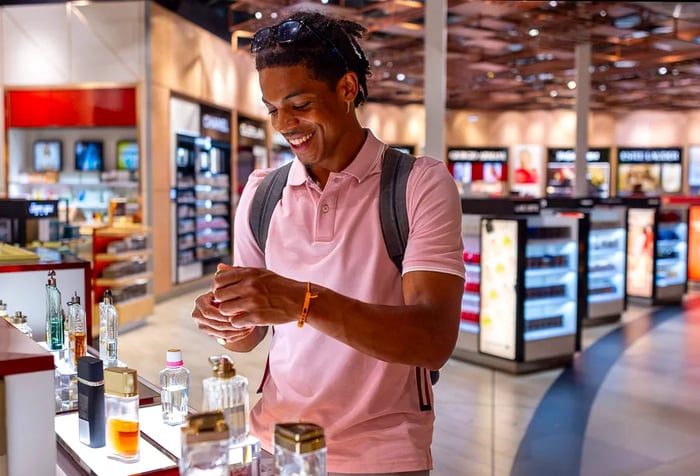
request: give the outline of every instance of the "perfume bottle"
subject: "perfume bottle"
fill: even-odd
[[[248,420],[249,397],[248,390],[248,382],[246,378],[237,374],[233,363],[229,357],[225,355],[209,357],[209,361],[212,365],[214,375],[203,380],[203,411],[221,410],[224,414],[230,433],[231,444],[245,440],[249,433]]]
[[[9,322],[11,322],[11,316],[9,316],[7,309],[7,303],[6,303],[1,300],[0,301],[0,318],[4,318],[5,319]]]
[[[124,367],[109,367],[104,369],[104,380],[106,431],[106,445],[110,456],[116,459],[128,462],[139,461],[139,402],[136,370]]]
[[[105,367],[109,367],[118,366],[117,343],[118,314],[113,302],[112,292],[108,289],[104,291],[103,300],[99,305],[100,322],[99,335],[99,347],[100,357]]]
[[[81,300],[76,291],[68,305],[68,314],[69,344],[70,360],[73,366],[76,366],[78,359],[86,354],[86,315],[85,311],[81,305]]]
[[[300,422],[301,423],[283,423],[275,425],[274,440],[274,475],[285,476],[327,476],[325,439],[323,429],[316,424]]]
[[[12,318],[12,324],[21,332],[26,335],[30,338],[33,338],[33,333],[31,328],[27,322],[27,316],[23,315],[21,311],[16,311],[15,315]]]
[[[79,434],[80,442],[94,448],[100,448],[105,446],[105,408],[104,385],[104,374],[102,361],[91,356],[82,356],[77,359]]]
[[[46,342],[50,350],[62,350],[64,346],[64,326],[61,302],[61,294],[56,284],[56,274],[54,270],[48,272],[48,281],[45,287],[46,289]]]
[[[214,411],[190,415],[186,419],[186,423],[181,430],[181,455],[179,463],[180,476],[229,476],[228,463],[229,430],[222,411]]]
[[[188,413],[189,383],[189,370],[185,368],[182,359],[182,353],[180,349],[169,349],[166,354],[166,368],[160,371],[161,402],[163,422],[170,425],[179,425],[183,423]]]

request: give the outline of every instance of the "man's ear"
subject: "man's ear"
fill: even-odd
[[[339,80],[336,88],[339,98],[342,102],[349,102],[354,103],[359,90],[359,85],[358,78],[355,72],[348,71]]]

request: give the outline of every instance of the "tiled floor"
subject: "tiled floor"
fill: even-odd
[[[454,360],[448,361],[435,388],[436,422],[433,450],[435,465],[432,476],[510,475],[683,476],[700,474],[700,296],[692,295],[686,301],[685,308],[663,308],[653,312],[649,308],[630,307],[619,324],[585,328],[583,338],[585,351],[578,355],[572,367],[526,375],[514,376]],[[182,347],[186,364],[191,371],[191,405],[196,408],[201,405],[201,381],[211,373],[206,357],[220,352],[221,347],[197,330],[189,316],[196,293],[188,293],[157,305],[155,314],[143,325],[119,336],[120,357],[148,380],[156,383],[168,347]],[[254,392],[264,368],[267,347],[264,343],[251,353],[233,355],[239,373],[250,378],[251,404],[258,400]]]

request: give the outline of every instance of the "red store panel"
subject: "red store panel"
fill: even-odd
[[[5,109],[5,127],[65,127],[136,126],[136,88],[109,88],[107,89],[71,89],[49,90],[24,90],[6,91],[4,95]]]

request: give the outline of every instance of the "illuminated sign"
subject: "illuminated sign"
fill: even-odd
[[[507,162],[508,158],[508,152],[506,148],[450,148],[447,155],[449,161],[459,162],[463,161],[470,162]]]
[[[241,137],[259,140],[265,140],[266,136],[265,129],[246,122],[240,122],[239,127],[239,133]]]
[[[47,217],[56,216],[57,212],[56,202],[45,202],[30,201],[28,204],[27,212],[29,216],[37,218],[42,218]]]
[[[230,124],[228,119],[224,117],[211,115],[204,113],[202,117],[202,128],[217,131],[226,134],[230,133]]]

